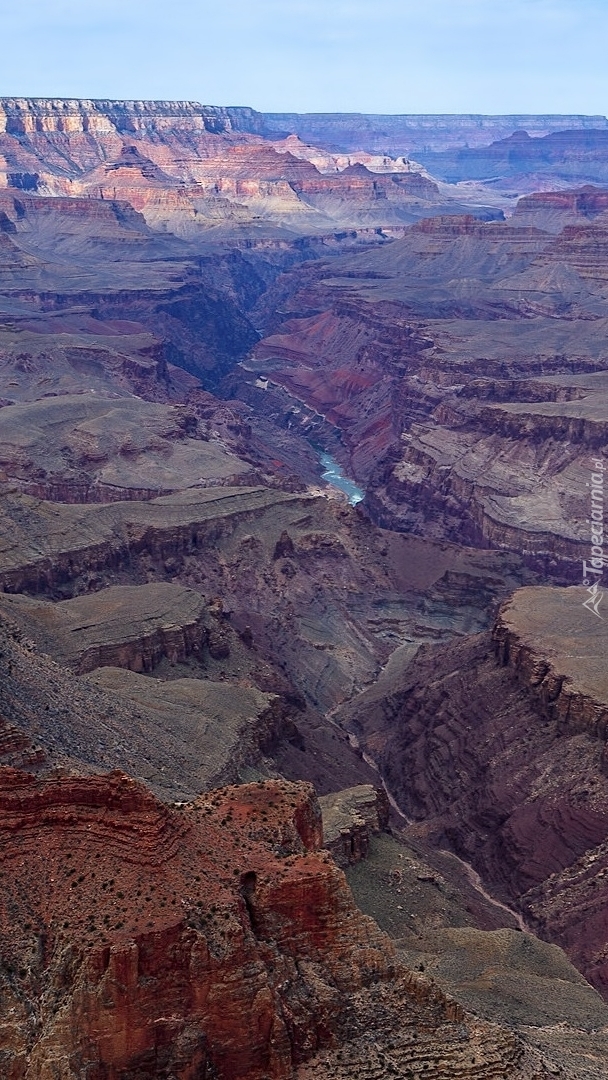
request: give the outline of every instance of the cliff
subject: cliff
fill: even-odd
[[[104,666],[122,667],[135,671],[150,671],[166,656],[173,664],[183,662],[192,654],[201,654],[220,636],[216,626],[210,633],[213,622],[203,597],[192,591],[171,583],[159,582],[149,585],[114,587],[53,604],[16,596],[0,596],[0,611],[5,618],[16,624],[29,639],[38,640],[54,659],[79,673],[89,672]]]
[[[502,608],[492,635],[498,658],[513,671],[515,675],[538,701],[542,712],[562,730],[572,732],[584,732],[603,741],[608,737],[608,680],[605,669],[606,633],[599,608],[595,611],[589,604],[594,599],[588,588],[583,587],[567,589],[522,589]]]
[[[369,849],[370,837],[388,826],[390,809],[388,799],[383,789],[375,789],[370,785],[359,786],[323,796],[319,799],[323,821],[324,845],[330,851],[338,866],[345,867],[358,862],[365,857]]]
[[[82,678],[47,655],[58,646],[57,637],[44,632],[44,624],[17,625],[14,603],[9,605],[10,620],[0,619],[0,763],[47,775],[57,768],[87,775],[98,770],[120,768],[141,780],[165,800],[188,799],[216,785],[285,774],[299,776],[308,769],[321,789],[369,780],[370,770],[350,749],[346,738],[329,742],[316,717],[307,715],[288,680],[243,646],[238,636],[213,616],[207,644],[217,656],[213,642],[225,645],[220,658],[215,661],[208,648],[191,656],[187,665],[156,656],[158,667],[153,676],[107,665]],[[138,641],[112,651],[118,659],[136,666]],[[177,627],[173,626],[170,638],[175,638]]]
[[[293,427],[317,431],[336,451],[347,471],[367,489],[367,509],[382,527],[416,532],[429,538],[523,553],[532,569],[557,584],[575,583],[585,551],[586,487],[592,461],[606,443],[606,381],[603,332],[608,313],[604,298],[606,249],[605,191],[582,189],[577,192],[523,200],[521,214],[504,223],[482,222],[467,216],[433,218],[418,223],[381,250],[362,252],[285,276],[259,306],[268,328],[246,367],[270,379],[269,402]],[[282,317],[271,314],[274,295]]]
[[[8,492],[2,500],[0,578],[5,590],[40,592],[76,578],[126,564],[139,553],[160,561],[213,545],[222,529],[222,518],[230,531],[240,516],[251,516],[271,506],[304,498],[264,489],[264,487],[195,489],[143,503],[135,501],[83,506],[47,503]],[[17,518],[28,524],[19,527]]]
[[[333,145],[334,149],[378,151],[382,153],[402,153],[425,149],[441,150],[453,146],[483,146],[522,129],[537,137],[568,129],[591,131],[606,130],[608,123],[605,116],[567,115],[529,115],[406,114],[402,115],[261,113],[251,108],[202,105],[191,101],[141,101],[2,97],[0,101],[0,130],[15,134],[38,132],[106,133],[113,129],[124,135],[143,132],[156,135],[167,130],[199,131],[214,134],[236,132],[274,138],[295,133],[307,142]]]
[[[579,189],[569,190],[535,192],[519,199],[514,211],[513,220],[520,224],[529,223],[558,234],[568,222],[575,221],[579,223],[591,221],[608,210],[608,196],[605,190],[589,184]]]
[[[15,135],[35,133],[108,135],[112,130],[126,135],[141,132],[149,134],[179,130],[181,125],[188,132],[193,130],[216,133],[231,131],[230,110],[220,107],[202,106],[196,102],[160,101],[143,101],[35,98],[16,98],[0,97],[0,131]]]
[[[96,1080],[168,1074],[186,1080],[199,1076],[288,1078],[316,1052],[364,1039],[370,1023],[380,1022],[377,1039],[400,1047],[414,1069],[433,1059],[437,1078],[458,1075],[485,1080],[498,1074],[516,1078],[529,1056],[517,1039],[491,1025],[466,1021],[461,1009],[437,989],[397,964],[388,938],[355,908],[343,875],[323,851],[319,809],[310,787],[279,782],[220,789],[184,807],[168,808],[123,774],[41,781],[7,768],[0,771],[0,817],[6,878],[0,909],[0,945],[3,965],[2,1054],[6,1076],[43,1080],[50,1062],[61,1077],[92,1076]]]
[[[555,589],[540,587],[522,589],[502,608],[492,635],[482,635],[448,646],[422,647],[410,667],[394,668],[383,686],[365,692],[342,710],[342,722],[361,736],[362,744],[377,761],[390,790],[412,822],[410,835],[450,848],[473,865],[495,897],[515,905],[539,935],[562,946],[576,965],[604,996],[608,995],[606,900],[608,789],[605,761],[607,685],[605,672],[606,624],[582,605],[588,594],[584,588]]]

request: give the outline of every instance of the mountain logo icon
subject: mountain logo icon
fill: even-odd
[[[599,612],[599,606],[604,596],[603,592],[599,592],[599,587],[596,581],[587,591],[591,594],[583,604],[583,606],[594,613],[598,617],[602,620],[603,616]]]

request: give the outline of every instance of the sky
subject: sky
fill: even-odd
[[[26,0],[0,0],[0,96],[19,96],[195,100],[208,105],[247,105],[266,112],[477,113],[608,113],[608,0],[229,0]]]

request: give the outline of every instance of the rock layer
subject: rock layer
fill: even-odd
[[[525,1054],[517,1040],[486,1025],[464,1026],[462,1010],[432,986],[395,965],[389,940],[355,908],[341,872],[319,848],[322,841],[319,808],[307,786],[277,783],[219,790],[183,809],[169,810],[124,775],[41,781],[7,768],[1,772],[0,819],[5,880],[1,910],[4,1014],[2,1048],[4,1075],[32,1080],[46,1076],[50,1062],[58,1076],[115,1077],[173,1075],[183,1080],[206,1073],[220,1077],[293,1077],[295,1068],[319,1049],[363,1034],[372,1016],[382,1016],[384,1029],[408,1026],[409,1060],[419,1068],[430,1055],[443,1058],[445,1074],[484,1078],[517,1075]],[[425,1032],[421,1046],[411,1045],[419,1028]],[[476,1067],[470,1067],[471,1051],[481,1054]]]
[[[208,625],[211,621],[203,597],[191,591],[165,582],[150,585],[115,587],[55,604],[37,602],[23,597],[0,598],[1,613],[16,624],[59,662],[81,674],[105,666],[123,667],[133,671],[152,671],[164,655],[174,664],[183,661],[192,654],[202,654],[209,641]]]
[[[381,831],[388,825],[390,808],[385,792],[381,789],[375,789],[370,785],[362,785],[327,795],[320,797],[325,846],[331,853],[338,865],[344,867],[356,863],[366,856],[370,841],[370,836]]]
[[[226,676],[227,660],[171,667],[167,660],[160,679],[108,666],[80,678],[45,655],[13,622],[0,621],[0,763],[47,775],[57,768],[87,775],[100,769],[122,768],[150,786],[163,800],[188,799],[213,786],[285,774],[298,775],[310,768],[321,788],[368,779],[370,770],[349,750],[346,739],[328,744],[308,727],[308,718],[289,700],[285,685],[277,684],[274,694],[257,689],[254,678]],[[261,664],[254,672],[260,682],[273,682]]]
[[[144,217],[149,226],[193,238],[205,228],[247,226],[254,231],[293,228],[306,234],[341,225],[384,226],[414,220],[440,205],[460,207],[459,192],[441,192],[421,168],[401,158],[392,160],[384,154],[377,174],[365,166],[375,163],[366,156],[344,161],[301,143],[296,147],[288,140],[271,140],[246,132],[256,126],[251,110],[209,108],[190,102],[127,102],[72,100],[1,99],[0,106],[0,183],[14,191],[40,195],[124,201]],[[493,214],[490,207],[480,207],[476,212]]]
[[[519,590],[501,611],[492,634],[498,658],[507,665],[538,700],[541,710],[564,731],[585,732],[603,741],[608,737],[608,677],[605,664],[607,637],[602,617],[589,603],[589,590],[583,587],[568,589],[540,590],[536,588]]]
[[[561,945],[576,965],[605,996],[608,992],[606,902],[605,882],[608,871],[608,784],[605,767],[605,624],[582,606],[585,589],[522,589],[500,615],[494,633],[447,647],[421,648],[409,669],[394,669],[381,695],[369,690],[343,710],[344,723],[355,726],[405,813],[414,820],[413,831],[451,848],[474,865],[497,897],[515,904],[541,935]]]
[[[419,223],[384,249],[316,265],[281,283],[282,320],[270,314],[270,297],[264,299],[269,332],[255,348],[246,368],[271,380],[258,405],[281,410],[291,426],[316,433],[334,449],[352,475],[368,489],[367,506],[378,523],[431,537],[521,552],[544,577],[560,585],[580,580],[580,564],[586,553],[587,483],[607,443],[605,329],[605,193],[584,189],[568,196],[567,220],[557,235],[545,230],[548,199],[530,201],[507,223],[483,223],[467,218],[436,218]]]

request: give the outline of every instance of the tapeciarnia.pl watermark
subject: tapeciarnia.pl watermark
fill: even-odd
[[[606,558],[604,552],[604,478],[606,467],[601,459],[592,459],[593,469],[590,480],[586,485],[590,490],[590,518],[587,522],[590,526],[591,550],[589,563],[583,559],[583,585],[587,587],[588,597],[583,603],[583,607],[590,611],[598,617],[603,618],[599,610],[604,594],[601,589],[603,571],[606,564]]]

